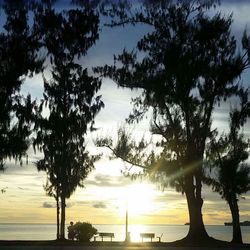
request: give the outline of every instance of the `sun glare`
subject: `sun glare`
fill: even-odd
[[[123,216],[127,209],[129,216],[129,217],[133,217],[145,214],[147,214],[153,211],[154,206],[153,205],[154,191],[151,185],[144,183],[139,183],[137,184],[132,184],[128,186],[124,187],[123,191],[118,201],[119,214]]]
[[[143,225],[129,225],[130,238],[132,242],[140,242],[141,240],[140,233],[145,232],[145,226]]]

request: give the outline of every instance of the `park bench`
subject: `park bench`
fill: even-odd
[[[142,243],[143,241],[143,239],[146,238],[150,238],[152,243],[152,239],[156,236],[155,235],[154,233],[141,233],[140,236],[142,239]],[[161,239],[163,235],[163,234],[162,232],[161,236],[157,236],[156,238],[158,239],[158,242],[161,242]]]
[[[150,238],[152,243],[152,239],[156,236],[155,235],[154,233],[140,233],[140,237],[141,237],[143,243],[143,239],[146,238]]]
[[[94,240],[95,242],[97,237],[101,237],[102,242],[103,240],[103,238],[108,237],[110,237],[111,242],[112,242],[112,238],[114,238],[114,233],[113,233],[102,232],[98,233],[98,235],[94,236]]]

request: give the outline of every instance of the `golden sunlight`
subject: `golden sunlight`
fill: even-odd
[[[124,215],[127,209],[130,218],[131,217],[138,216],[152,212],[154,208],[153,203],[154,195],[154,190],[150,184],[144,183],[139,183],[135,184],[132,184],[125,187],[124,187],[122,192],[120,195],[119,199],[117,200],[119,212],[120,215]]]
[[[132,242],[140,242],[141,240],[140,233],[145,232],[145,226],[143,225],[130,225],[129,227],[130,237],[132,238],[130,238]]]

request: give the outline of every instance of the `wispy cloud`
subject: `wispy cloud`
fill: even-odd
[[[54,203],[48,202],[44,202],[42,205],[43,208],[55,208],[56,206],[56,204]]]
[[[86,180],[85,184],[88,185],[92,185],[100,187],[115,187],[127,185],[131,183],[131,181],[130,179],[123,176],[111,176],[104,174],[96,174],[92,180]]]
[[[92,205],[94,208],[103,209],[107,207],[105,202],[97,202]]]

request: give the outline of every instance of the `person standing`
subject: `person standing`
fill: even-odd
[[[75,236],[74,228],[74,224],[71,220],[69,227],[68,225],[68,239],[70,240],[74,240]]]

